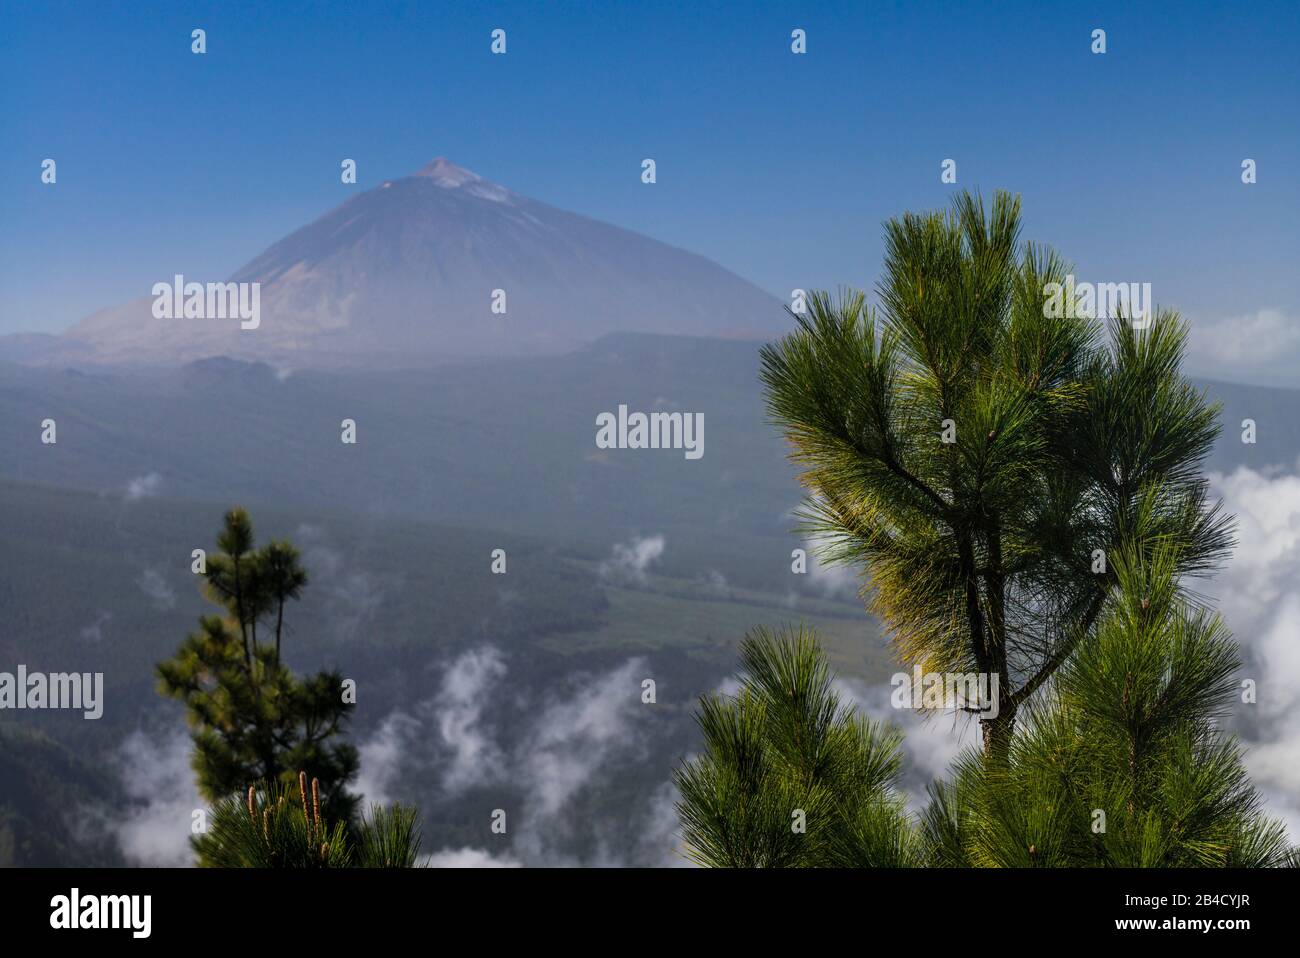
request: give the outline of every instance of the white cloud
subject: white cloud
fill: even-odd
[[[175,594],[160,572],[152,568],[146,568],[136,582],[141,590],[160,608],[172,608],[175,604],[176,599]]]
[[[822,561],[821,555],[829,543],[824,539],[814,537],[802,541],[800,545],[806,555],[806,574],[792,576],[796,581],[802,580],[801,587],[820,594],[826,598],[854,600],[858,599],[863,582],[861,571],[857,566],[846,564],[833,564]],[[804,523],[804,503],[790,509],[781,516],[782,522],[795,523]],[[797,606],[797,593],[787,594],[786,605]]]
[[[659,789],[634,809],[615,808],[599,821],[575,820],[570,812],[579,793],[599,788],[623,764],[637,761],[646,751],[633,719],[641,705],[641,682],[648,668],[642,658],[632,658],[606,673],[577,678],[543,694],[508,689],[502,680],[508,672],[504,656],[490,645],[460,654],[447,668],[439,691],[409,712],[394,712],[360,748],[361,770],[357,784],[369,803],[391,801],[390,788],[415,766],[437,770],[441,795],[419,804],[432,815],[437,803],[472,789],[506,788],[520,796],[519,817],[510,817],[510,853],[504,856],[471,847],[439,850],[429,856],[430,863],[455,867],[522,864],[627,864],[620,855],[607,851],[606,835],[625,844],[628,833],[637,834],[635,859],[673,865],[676,821],[671,807],[675,794]],[[514,726],[523,730],[509,742],[499,737],[503,729],[484,723],[484,717],[507,701],[530,717]],[[573,837],[584,837],[595,849],[581,862],[565,850]]]
[[[156,472],[151,472],[145,475],[130,479],[126,485],[124,496],[127,501],[134,501],[144,498],[152,497],[157,495],[162,485],[162,476]]]
[[[613,546],[611,558],[601,562],[599,569],[602,578],[614,581],[630,581],[641,585],[645,582],[648,567],[662,556],[667,542],[662,534],[644,537],[634,537],[627,543],[618,543]]]
[[[828,598],[854,599],[858,597],[863,581],[859,572],[855,567],[842,564],[828,564],[821,561],[819,557],[820,544],[815,541],[803,543],[808,555],[807,578],[809,584]]]
[[[493,647],[486,646],[461,655],[446,672],[437,701],[437,724],[442,741],[454,751],[443,781],[444,786],[449,792],[456,793],[499,775],[502,758],[500,751],[481,724],[483,709],[492,686],[506,674],[506,668],[500,652]]]
[[[1270,812],[1286,820],[1293,839],[1300,838],[1300,597],[1295,590],[1300,578],[1300,475],[1267,475],[1242,466],[1230,474],[1211,473],[1210,478],[1214,491],[1223,498],[1226,509],[1237,516],[1239,542],[1233,556],[1205,591],[1214,597],[1228,627],[1246,652],[1247,663],[1240,676],[1257,682],[1257,703],[1237,705],[1241,733],[1251,748],[1246,762],[1256,784],[1268,799]]]
[[[457,795],[469,789],[499,782],[504,776],[504,754],[482,721],[485,710],[506,670],[503,655],[493,646],[482,646],[462,653],[446,667],[438,693],[417,705],[412,712],[394,711],[359,747],[360,766],[356,787],[365,797],[365,805],[391,803],[391,785],[401,779],[403,762],[430,762],[441,770],[441,786],[448,795]]]
[[[438,868],[509,868],[522,867],[522,863],[508,855],[497,856],[485,850],[468,847],[458,849],[445,849],[424,857],[420,864],[425,867]]]
[[[685,855],[685,846],[682,836],[675,806],[681,795],[672,781],[660,785],[649,798],[645,813],[638,821],[639,838],[637,844],[636,861],[651,867],[696,867]]]
[[[737,675],[734,674],[724,677],[715,692],[723,696],[734,697],[738,696],[744,687],[740,679]]]
[[[193,865],[193,854],[189,844],[193,810],[209,807],[198,794],[189,760],[192,744],[188,735],[181,730],[157,738],[137,730],[124,740],[112,758],[131,804],[124,809],[101,810],[98,814],[113,832],[126,859],[142,866],[173,867]]]
[[[373,735],[358,746],[359,767],[354,789],[363,796],[363,807],[367,810],[372,804],[387,805],[396,800],[390,792],[391,785],[400,779],[402,762],[412,739],[420,733],[420,724],[411,716],[395,711],[385,719]]]
[[[634,744],[629,724],[631,708],[638,707],[641,680],[645,670],[644,659],[634,658],[579,690],[576,695],[552,704],[540,715],[534,732],[521,751],[526,785],[531,795],[530,805],[541,818],[553,817],[564,807],[572,795],[589,783],[616,748],[622,751]]]

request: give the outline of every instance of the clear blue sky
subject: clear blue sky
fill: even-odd
[[[276,3],[4,4],[0,44],[0,331],[61,330],[95,309],[145,294],[152,283],[175,272],[220,278],[350,195],[443,155],[517,191],[700,252],[783,297],[791,288],[873,284],[881,253],[880,222],[903,210],[942,206],[952,188],[938,180],[943,158],[958,160],[958,186],[1015,190],[1024,196],[1027,237],[1049,241],[1098,281],[1151,281],[1156,299],[1203,321],[1275,308],[1296,322],[1300,149],[1300,2],[1251,4],[881,3],[302,4]],[[339,183],[339,162],[347,156],[359,161],[359,187]],[[659,182],[648,188],[638,180],[642,157],[656,158]],[[808,54],[793,56],[788,35],[795,26],[808,30]],[[508,55],[490,55],[489,32],[507,29]],[[58,160],[58,185],[40,184],[40,162]],[[1241,185],[1240,162],[1257,160],[1259,184]],[[207,29],[208,53],[190,53],[190,30]],[[1105,56],[1088,50],[1095,26],[1108,31]]]

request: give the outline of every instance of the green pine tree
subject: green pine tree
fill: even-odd
[[[1179,599],[1174,581],[1175,558],[1164,549],[1148,559],[1131,553],[1116,557],[1114,602],[1060,671],[1051,695],[1031,710],[1013,740],[1007,763],[972,750],[957,761],[951,782],[936,785],[923,824],[931,863],[944,866],[1045,867],[1276,867],[1292,861],[1283,824],[1262,815],[1260,799],[1244,771],[1240,744],[1217,730],[1214,719],[1227,714],[1238,689],[1233,676],[1239,666],[1236,647],[1218,618]]]
[[[813,295],[797,332],[761,353],[769,411],[788,436],[808,492],[804,531],[827,542],[825,557],[861,568],[870,607],[888,627],[901,660],[926,672],[981,673],[998,678],[997,711],[982,724],[983,745],[962,755],[950,780],[936,785],[919,827],[910,822],[895,798],[898,740],[847,714],[833,694],[823,660],[809,636],[747,639],[743,690],[737,699],[705,698],[700,715],[706,750],[678,772],[679,816],[692,858],[709,865],[1165,866],[1264,866],[1296,863],[1281,826],[1263,815],[1236,742],[1216,728],[1235,690],[1236,650],[1220,621],[1197,607],[1185,580],[1211,572],[1232,546],[1231,522],[1209,500],[1200,467],[1217,434],[1217,410],[1180,375],[1187,328],[1174,313],[1158,310],[1143,329],[1119,316],[1103,327],[1046,303],[1049,283],[1064,283],[1068,270],[1052,252],[1019,243],[1019,202],[1000,192],[988,212],[979,198],[960,194],[949,215],[906,216],[887,224],[880,321],[861,295]],[[871,765],[863,756],[884,754],[887,773],[857,780],[839,770]],[[812,810],[806,835],[787,833],[792,807]],[[842,840],[856,834],[874,836],[871,844]]]
[[[299,678],[281,661],[286,603],[299,597],[308,580],[295,547],[276,540],[260,549],[255,548],[251,522],[245,509],[228,511],[218,541],[219,554],[207,556],[204,590],[222,614],[202,616],[198,631],[189,635],[174,657],[157,665],[160,692],[185,703],[195,749],[191,760],[202,796],[213,802],[244,793],[259,782],[290,788],[301,771],[317,783],[326,817],[337,824],[353,822],[359,798],[346,788],[359,769],[356,748],[340,737],[351,707],[343,701],[343,676],[332,671]]]
[[[805,532],[825,541],[825,558],[858,566],[869,578],[869,607],[887,625],[900,659],[927,672],[988,674],[999,679],[998,719],[983,724],[986,751],[1006,757],[1018,714],[1094,629],[1117,582],[1109,559],[1126,547],[1147,555],[1160,545],[1177,557],[1176,577],[1210,572],[1231,545],[1230,524],[1209,501],[1199,468],[1217,433],[1217,410],[1179,373],[1187,330],[1175,313],[1158,310],[1145,331],[1120,318],[1108,326],[1046,307],[1045,286],[1066,281],[1067,267],[1053,252],[1020,242],[1020,201],[998,192],[989,211],[978,197],[958,195],[949,214],[906,215],[887,224],[879,317],[860,294],[812,297],[795,333],[762,351],[762,374],[770,413],[789,439],[810,497],[804,509]]]
[[[250,786],[246,794],[223,798],[212,807],[208,832],[191,839],[202,867],[235,868],[406,868],[415,866],[421,843],[416,810],[398,805],[387,808],[375,806],[356,824],[330,820],[320,806],[319,782],[313,779],[309,789],[305,773],[300,773],[298,782],[289,787],[278,781],[262,787]]]
[[[835,693],[824,655],[811,632],[751,633],[741,646],[741,688],[737,696],[704,695],[698,715],[705,749],[676,771],[677,811],[689,859],[711,867],[1296,867],[1300,851],[1289,846],[1283,824],[1262,814],[1260,799],[1244,772],[1241,745],[1215,727],[1235,694],[1236,649],[1219,620],[1179,599],[1171,577],[1176,561],[1159,551],[1150,562],[1131,555],[1118,558],[1116,600],[1060,673],[1049,693],[1027,708],[1004,757],[969,748],[954,764],[951,779],[931,785],[931,802],[917,823],[906,811],[898,792],[901,734],[858,717]]]
[[[735,698],[714,694],[703,697],[697,719],[704,736],[704,752],[675,771],[675,781],[681,796],[677,809],[689,858],[699,864],[716,867],[804,867],[827,866],[907,867],[922,861],[917,830],[910,824],[896,787],[901,764],[901,735],[857,715],[835,692],[825,657],[810,630],[772,634],[758,628],[741,645],[741,690]]]

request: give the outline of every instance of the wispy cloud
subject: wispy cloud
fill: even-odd
[[[388,715],[375,731],[358,746],[359,769],[354,788],[363,795],[366,808],[373,804],[387,805],[395,801],[390,788],[401,776],[403,758],[410,744],[421,732],[421,725],[416,719],[402,712],[395,712]]]
[[[666,539],[662,534],[642,537],[634,537],[626,543],[617,543],[613,546],[611,556],[600,564],[599,571],[602,578],[615,582],[630,582],[643,585],[647,578],[647,571],[650,565],[658,561],[665,551]]]
[[[176,599],[175,592],[156,568],[145,568],[137,580],[137,584],[143,593],[152,600],[158,608],[170,609],[175,605]]]
[[[501,773],[502,753],[482,724],[484,706],[492,686],[506,674],[506,668],[501,653],[493,647],[486,646],[466,653],[459,657],[446,672],[437,702],[437,722],[440,738],[452,751],[452,757],[444,777],[444,785],[449,792],[457,793],[477,783],[497,776]]]
[[[162,476],[155,471],[148,474],[130,479],[126,485],[124,495],[125,501],[133,501],[158,495],[163,482]]]
[[[639,682],[645,671],[645,660],[633,657],[620,667],[583,686],[573,697],[551,703],[540,715],[533,733],[518,754],[530,798],[529,807],[541,818],[553,817],[564,807],[574,793],[586,786],[599,771],[615,748],[625,752],[636,744],[629,722],[631,708],[638,707]]]
[[[113,617],[111,612],[101,610],[96,616],[95,620],[81,629],[79,635],[83,641],[97,643],[103,641],[103,628]]]
[[[636,720],[647,662],[635,657],[606,672],[576,678],[559,688],[520,689],[510,681],[507,657],[492,646],[482,646],[459,654],[446,668],[439,692],[412,710],[392,714],[361,747],[361,782],[368,790],[366,799],[387,801],[395,783],[417,768],[437,771],[439,794],[419,798],[425,811],[435,813],[435,806],[476,789],[518,797],[508,816],[510,841],[502,853],[469,846],[436,850],[429,857],[429,864],[455,866],[493,866],[523,864],[628,864],[627,852],[613,852],[605,837],[636,834],[634,856],[639,863],[674,864],[676,818],[671,808],[674,794],[659,787],[634,808],[612,807],[596,821],[570,814],[579,796],[590,796],[617,777],[618,769],[636,765],[650,748]],[[529,719],[514,723],[515,734],[484,720],[487,714],[507,704]],[[597,849],[579,859],[571,849],[582,843]]]

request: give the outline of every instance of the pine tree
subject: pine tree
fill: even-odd
[[[184,701],[194,744],[192,761],[201,794],[212,802],[247,793],[248,786],[265,782],[291,788],[300,770],[317,782],[326,816],[333,822],[348,823],[354,819],[358,798],[346,788],[359,768],[356,748],[339,737],[351,709],[343,700],[343,677],[335,671],[300,678],[281,662],[286,602],[299,598],[308,581],[297,550],[288,542],[274,541],[256,550],[251,522],[245,509],[228,511],[218,541],[219,553],[206,557],[205,594],[223,613],[201,617],[198,631],[190,634],[174,657],[157,665],[160,693]]]
[[[989,215],[978,198],[959,196],[950,215],[906,216],[887,225],[885,275],[878,287],[883,323],[858,295],[813,295],[796,333],[761,353],[769,410],[788,437],[808,491],[804,531],[827,542],[826,558],[860,565],[870,607],[888,626],[901,660],[928,673],[981,673],[998,678],[998,699],[983,722],[983,747],[963,753],[948,781],[937,783],[919,826],[911,823],[895,797],[899,738],[857,720],[840,705],[812,636],[752,637],[743,645],[744,681],[740,697],[702,700],[705,753],[678,772],[679,816],[692,858],[709,865],[1149,866],[1154,867],[1295,865],[1282,825],[1263,815],[1236,741],[1216,728],[1235,691],[1236,649],[1219,620],[1200,607],[1187,578],[1210,573],[1232,545],[1231,522],[1209,501],[1200,466],[1217,434],[1217,410],[1180,375],[1187,330],[1176,314],[1158,310],[1144,329],[1118,316],[1104,337],[1100,323],[1043,305],[1050,283],[1064,283],[1068,270],[1053,253],[1018,243],[1019,203],[999,193]],[[807,836],[788,835],[789,808],[812,808]],[[876,768],[860,779],[840,769]]]
[[[944,866],[1047,867],[1273,867],[1291,863],[1283,824],[1262,815],[1260,799],[1244,772],[1240,744],[1217,730],[1215,720],[1228,712],[1237,689],[1233,676],[1239,666],[1235,645],[1218,618],[1178,597],[1173,575],[1178,562],[1166,549],[1147,557],[1128,552],[1116,557],[1114,597],[1095,632],[1085,637],[1061,671],[1051,695],[1029,711],[1012,743],[1007,763],[972,750],[957,761],[952,782],[935,785],[923,825],[931,863]]]
[[[982,723],[985,751],[1006,757],[1018,714],[1094,629],[1117,582],[1109,559],[1125,547],[1146,555],[1161,545],[1177,556],[1176,578],[1210,572],[1231,546],[1230,524],[1209,501],[1199,468],[1217,433],[1217,410],[1180,375],[1187,329],[1175,313],[1157,310],[1144,331],[1120,317],[1108,325],[1045,306],[1047,283],[1065,283],[1068,267],[1051,251],[1020,242],[1020,201],[998,192],[989,211],[978,197],[958,195],[949,214],[906,215],[887,224],[884,272],[877,288],[882,318],[858,294],[813,295],[795,333],[761,352],[769,412],[788,437],[810,498],[803,509],[804,532],[825,542],[824,558],[856,565],[869,577],[868,606],[887,625],[900,659],[927,672],[985,674],[999,678],[997,719]]]
[[[859,716],[836,694],[824,655],[810,631],[770,633],[760,628],[747,636],[741,646],[741,691],[733,698],[714,693],[703,697],[697,719],[706,741],[703,754],[685,763],[674,775],[681,797],[677,809],[689,857],[698,864],[717,867],[911,866],[921,861],[917,833],[908,820],[896,787],[901,764],[900,734]]]
[[[318,780],[312,780],[309,787],[305,773],[301,773],[293,787],[276,782],[260,787],[250,786],[246,794],[223,797],[211,810],[209,830],[191,840],[201,867],[236,868],[406,868],[415,866],[421,842],[416,810],[399,805],[386,808],[377,805],[353,827],[342,821],[331,823],[321,807]]]
[[[689,857],[702,866],[723,867],[1296,867],[1300,850],[1289,846],[1283,824],[1266,816],[1243,767],[1241,746],[1216,727],[1235,694],[1236,647],[1218,619],[1179,596],[1173,580],[1174,557],[1159,549],[1149,560],[1132,553],[1117,557],[1115,597],[1093,633],[1084,638],[1047,693],[1028,706],[1004,757],[970,748],[955,761],[950,779],[931,785],[931,800],[918,823],[907,813],[898,792],[901,734],[863,719],[841,702],[813,632],[752,632],[741,646],[741,688],[737,696],[705,695],[697,716],[705,749],[677,770],[678,814]]]

